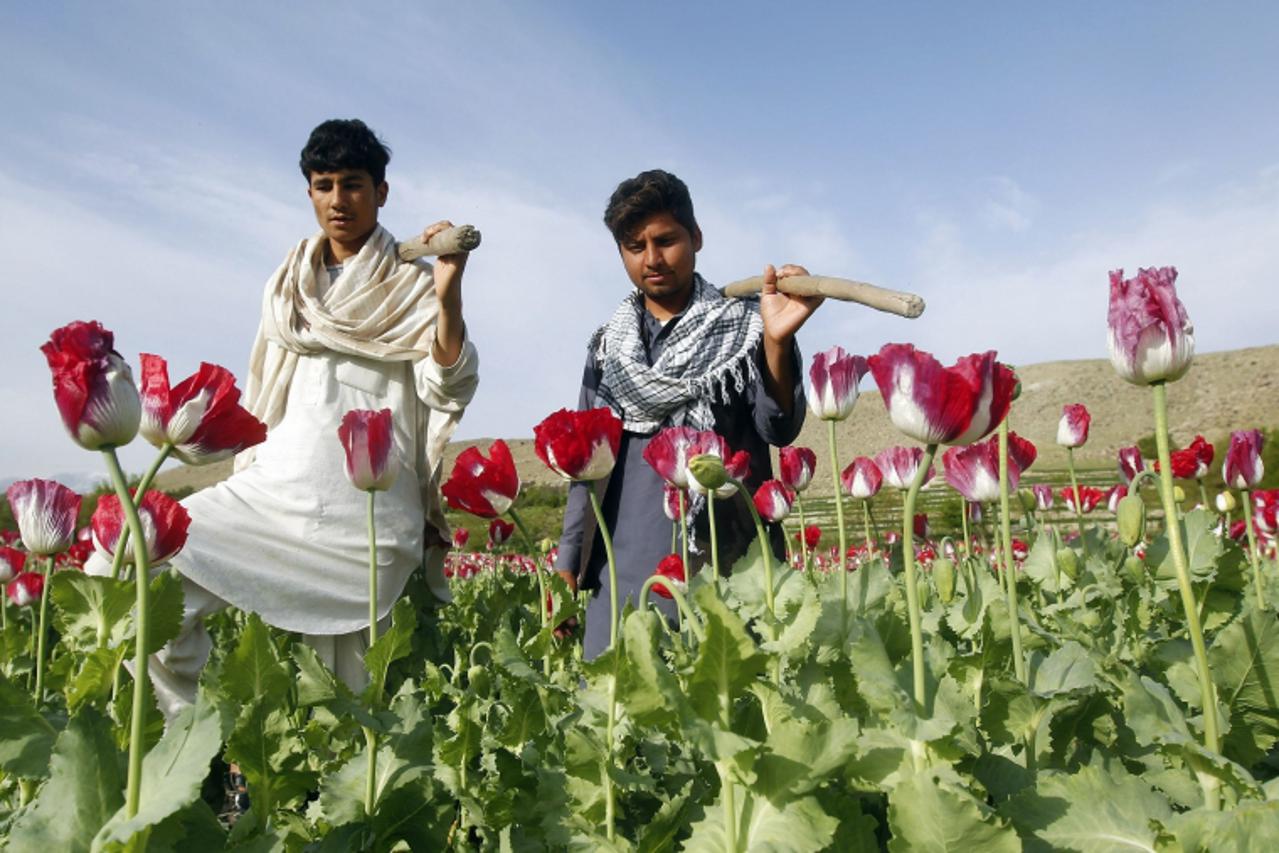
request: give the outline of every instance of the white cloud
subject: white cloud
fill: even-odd
[[[1033,225],[1033,215],[1037,206],[1036,200],[1015,181],[1007,176],[999,176],[988,181],[987,196],[981,206],[981,218],[988,228],[997,231],[1010,231],[1018,233],[1027,231]]]

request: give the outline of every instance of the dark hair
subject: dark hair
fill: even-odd
[[[367,125],[357,119],[332,119],[322,123],[312,131],[301,153],[300,162],[301,171],[309,182],[312,172],[332,172],[344,170],[365,170],[370,174],[375,185],[384,182],[386,168],[391,156],[390,150]]]
[[[617,242],[621,243],[645,218],[658,213],[668,212],[692,235],[697,234],[698,228],[688,187],[678,177],[663,170],[657,169],[642,172],[633,178],[621,182],[611,196],[604,214],[604,222]]]

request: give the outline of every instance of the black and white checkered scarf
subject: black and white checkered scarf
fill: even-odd
[[[713,429],[712,404],[717,398],[728,404],[732,391],[743,392],[747,382],[758,379],[756,359],[763,331],[757,301],[726,298],[699,275],[695,275],[693,295],[680,320],[667,338],[659,358],[649,366],[640,328],[644,296],[637,291],[628,296],[591,341],[602,374],[598,394],[599,404],[608,406],[623,419],[625,430],[645,434],[657,431],[660,427],[686,425],[700,430]]]

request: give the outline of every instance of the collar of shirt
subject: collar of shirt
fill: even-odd
[[[679,321],[687,311],[687,307],[682,311],[674,315],[664,323],[658,319],[645,308],[641,301],[639,308],[640,335],[646,349],[650,366],[659,358],[663,350],[666,339]]]

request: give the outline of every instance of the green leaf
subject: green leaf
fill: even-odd
[[[777,805],[807,794],[840,771],[857,750],[859,727],[854,719],[842,717],[822,723],[793,718],[776,722],[770,731],[761,754],[753,767],[759,779],[755,789]]]
[[[1261,611],[1250,607],[1242,617],[1219,633],[1208,652],[1211,675],[1218,689],[1219,701],[1229,710],[1230,730],[1224,739],[1223,752],[1248,767],[1263,759],[1279,739],[1279,620],[1273,612]]]
[[[169,725],[159,742],[143,759],[139,812],[130,819],[124,807],[120,808],[99,832],[93,843],[95,849],[111,843],[126,843],[140,831],[157,824],[186,807],[197,799],[213,758],[221,747],[228,723],[220,708],[202,693],[195,705],[184,709]]]
[[[127,654],[127,648],[123,646],[97,648],[82,657],[79,662],[79,667],[67,684],[65,690],[69,710],[73,712],[85,703],[105,698],[110,692],[116,672],[123,663]]]
[[[832,841],[839,822],[824,812],[816,798],[810,797],[792,801],[780,808],[738,785],[735,792],[736,834],[736,850],[784,853],[800,853],[824,850]],[[702,819],[692,824],[692,833],[683,849],[687,853],[720,853],[729,849],[725,830],[726,812],[722,793],[706,810]]]
[[[349,688],[342,682],[323,664],[314,648],[304,643],[295,643],[292,654],[299,671],[297,682],[298,706],[304,708],[318,706],[324,707],[339,718],[350,717],[362,726],[381,729],[382,725],[354,695]]]
[[[171,640],[177,636],[181,628],[184,612],[184,599],[181,577],[174,571],[170,570],[161,572],[151,579],[148,606],[148,621],[147,654],[153,654],[159,651]]]
[[[202,799],[197,799],[190,806],[167,818],[152,829],[146,841],[146,853],[221,853],[226,847],[227,833],[210,807]],[[266,853],[271,847],[259,844],[255,848]],[[238,845],[235,850],[250,853],[246,845]],[[256,836],[255,841],[272,840],[269,836]]]
[[[0,673],[0,769],[24,779],[42,779],[48,777],[50,755],[54,746],[56,731],[32,705],[28,692],[19,688]]]
[[[493,636],[493,662],[508,676],[523,682],[536,684],[544,681],[541,673],[530,666],[527,657],[518,644],[513,630],[509,622],[502,622]]]
[[[705,720],[710,721],[719,719],[721,690],[732,697],[745,688],[767,663],[767,657],[760,652],[741,619],[724,604],[710,587],[703,587],[693,595],[703,617],[706,638],[698,647],[693,672],[689,678],[687,692],[697,712]]]
[[[1138,743],[1146,746],[1165,742],[1184,743],[1192,739],[1184,714],[1166,688],[1148,677],[1131,674],[1125,686],[1124,697],[1124,722],[1132,731]]]
[[[398,600],[391,611],[392,625],[365,653],[364,660],[370,676],[370,682],[364,693],[366,701],[372,700],[374,704],[381,701],[388,672],[391,664],[412,652],[412,639],[416,623],[415,609],[410,599],[406,597]]]
[[[248,784],[250,801],[264,813],[304,795],[313,785],[316,773],[303,766],[303,746],[297,736],[286,706],[282,708],[279,695],[264,695],[253,700],[242,710],[226,743],[226,759],[238,764]]]
[[[227,657],[218,686],[223,694],[237,704],[246,706],[264,696],[277,703],[290,694],[293,681],[279,659],[267,627],[256,613],[250,613],[237,645]]]
[[[980,850],[986,852],[1021,851],[1021,843],[1013,829],[1002,823],[987,806],[967,791],[943,781],[935,774],[921,773],[904,781],[892,790],[889,797],[889,824],[893,835],[888,848],[894,851],[967,851]]]
[[[822,613],[822,605],[816,591],[809,587],[804,590],[797,606],[783,617],[782,629],[776,640],[765,642],[762,647],[765,652],[779,655],[787,659],[799,657],[801,652],[807,649],[807,642],[812,635]],[[784,612],[779,608],[779,616]]]
[[[1033,652],[1029,658],[1029,678],[1031,691],[1044,698],[1080,691],[1096,689],[1098,685],[1095,665],[1087,650],[1077,642],[1067,641],[1046,657],[1040,652]]]
[[[109,644],[113,646],[122,645],[131,626],[126,621],[136,599],[132,582],[60,570],[54,573],[50,588],[50,599],[54,607],[54,622],[67,645],[79,649],[91,649],[97,647],[99,630],[103,632]]]
[[[49,777],[31,807],[22,813],[10,832],[7,849],[15,851],[87,853],[96,834],[123,803],[124,780],[109,721],[91,707],[71,718],[66,729],[58,736],[49,765]]]
[[[1182,536],[1188,559],[1188,566],[1192,581],[1197,583],[1214,579],[1219,572],[1238,573],[1239,567],[1235,564],[1240,558],[1240,551],[1224,552],[1222,541],[1212,532],[1217,520],[1216,515],[1202,510],[1195,510],[1186,514],[1182,521]],[[1147,551],[1146,563],[1156,567],[1154,576],[1157,584],[1167,589],[1175,589],[1178,583],[1175,564],[1172,558],[1166,533],[1154,539]]]
[[[1166,821],[1173,813],[1167,801],[1152,790],[1148,784],[1126,772],[1116,761],[1110,768],[1093,765],[1084,767],[1074,774],[1051,771],[1041,771],[1034,786],[1007,801],[999,811],[1010,818],[1022,833],[1035,836],[1056,850],[1079,851],[1083,853],[1105,853],[1116,850],[1135,850],[1154,851],[1156,836],[1150,825],[1151,820]]]
[[[1166,824],[1185,851],[1212,851],[1216,853],[1250,853],[1254,851],[1279,849],[1279,802],[1243,802],[1225,812],[1199,809],[1172,817]]]

